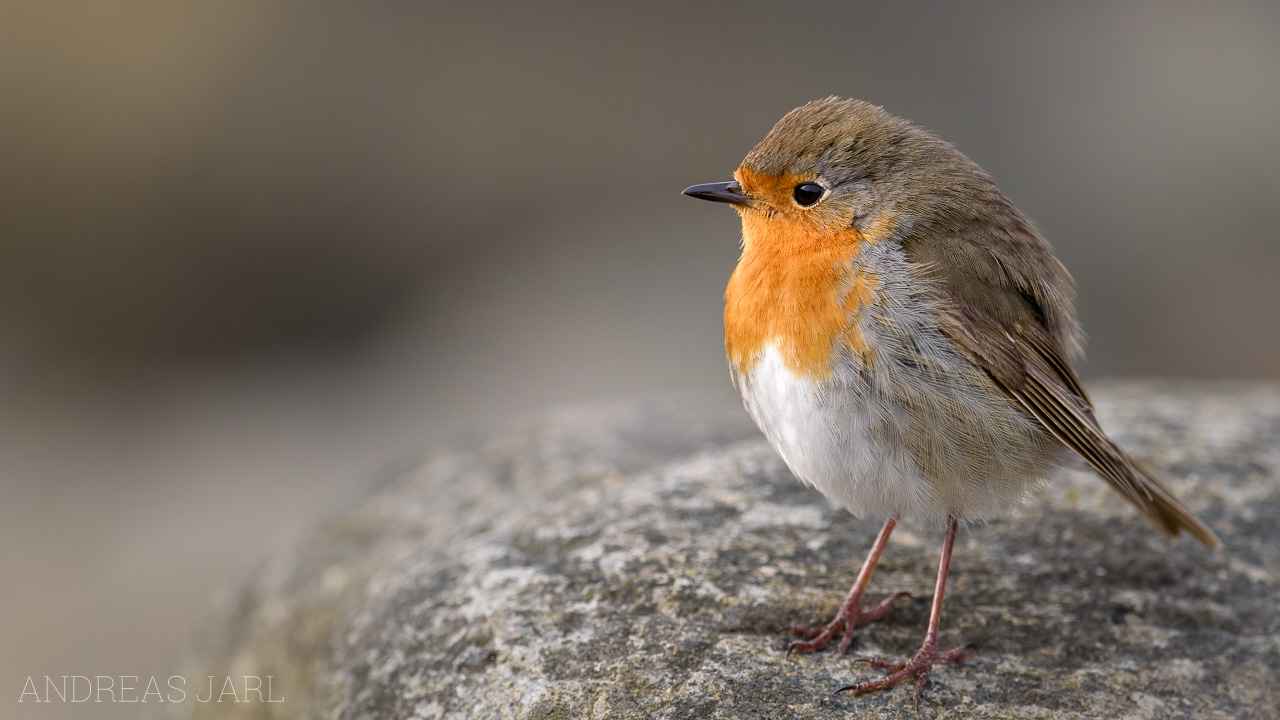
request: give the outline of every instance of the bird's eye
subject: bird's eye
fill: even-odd
[[[814,183],[804,183],[795,187],[793,194],[795,201],[800,205],[806,207],[813,205],[821,198],[825,191],[823,187]]]

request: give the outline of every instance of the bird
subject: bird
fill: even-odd
[[[868,102],[832,96],[803,105],[786,114],[746,156],[728,182],[693,185],[683,195],[731,205],[741,219],[741,254],[725,291],[724,336],[731,381],[748,413],[794,475],[858,517],[884,522],[835,618],[824,626],[787,628],[800,637],[787,652],[817,653],[840,634],[839,651],[847,652],[856,628],[890,614],[904,592],[865,608],[861,598],[896,525],[906,521],[942,534],[942,546],[926,635],[917,653],[902,661],[868,660],[888,675],[838,689],[858,695],[888,689],[914,677],[916,706],[936,664],[961,663],[974,646],[967,644],[941,651],[938,638],[944,594],[955,538],[961,527],[1006,515],[1077,455],[1169,537],[1187,532],[1209,547],[1222,547],[1219,538],[1163,485],[1105,434],[1073,364],[1083,356],[1084,336],[1075,311],[1075,283],[1045,238],[975,162],[935,135]]]

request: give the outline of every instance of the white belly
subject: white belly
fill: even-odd
[[[870,373],[845,352],[836,363],[831,378],[817,383],[788,369],[776,346],[768,347],[747,375],[734,378],[747,410],[795,475],[860,517],[883,519],[894,515],[940,527],[950,515],[963,520],[983,520],[1004,514],[1054,471],[1064,449],[1037,422],[999,395],[982,373],[944,344],[913,348],[921,354],[940,353],[947,357],[927,359],[924,367],[896,362],[892,339],[884,338],[876,347],[876,372]]]

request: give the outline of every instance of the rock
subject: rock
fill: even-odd
[[[271,675],[282,703],[186,704],[173,707],[196,717],[331,718],[720,718],[897,717],[912,714],[911,686],[859,698],[831,691],[883,673],[852,661],[859,656],[905,656],[916,650],[925,630],[940,538],[906,524],[897,529],[871,585],[870,600],[902,590],[913,594],[892,617],[861,630],[848,657],[833,652],[788,657],[782,626],[826,622],[845,593],[881,523],[857,520],[794,479],[737,408],[669,402],[564,410],[439,451],[374,488],[367,497],[273,555],[210,629],[192,661],[192,675]],[[1132,383],[1096,385],[1100,417],[1117,441],[1147,463],[1227,544],[1223,552],[1163,537],[1087,470],[1069,471],[1010,518],[963,530],[956,548],[941,634],[942,645],[976,642],[979,652],[962,666],[938,666],[920,708],[920,717],[1060,718],[1277,717],[1280,692],[1280,386]]]

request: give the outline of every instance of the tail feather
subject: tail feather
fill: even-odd
[[[1140,497],[1136,499],[1130,494],[1122,492],[1131,501],[1162,531],[1176,538],[1184,529],[1208,547],[1216,549],[1222,547],[1222,541],[1163,485],[1119,448],[1112,445],[1117,455],[1124,461],[1122,466],[1128,473],[1130,486],[1136,488]],[[1111,480],[1107,473],[1102,473],[1103,478]]]

